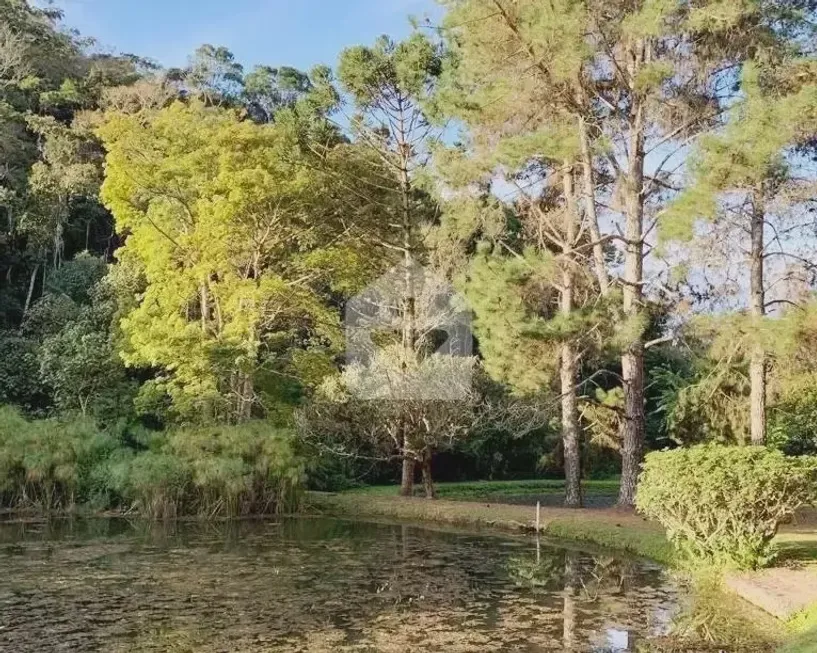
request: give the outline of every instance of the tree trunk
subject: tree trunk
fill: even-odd
[[[752,346],[750,365],[750,431],[752,444],[762,446],[766,441],[766,401],[767,389],[766,352],[760,337],[761,322],[765,314],[764,267],[764,234],[765,212],[762,188],[754,191],[751,225],[750,282],[750,314],[755,321],[754,326],[755,341]]]
[[[404,262],[405,268],[405,285],[403,301],[403,313],[402,354],[404,358],[402,365],[403,373],[407,373],[410,358],[416,355],[415,349],[416,345],[415,318],[414,313],[416,308],[412,294],[411,263],[410,251],[406,249]],[[411,452],[410,419],[406,416],[402,416],[403,443],[403,456],[401,490],[401,496],[412,496],[415,470],[415,461]],[[399,401],[406,401],[406,397],[397,396],[392,399]]]
[[[240,373],[238,386],[239,396],[238,422],[244,422],[250,420],[252,416],[252,409],[254,401],[254,385],[251,375],[246,373]]]
[[[37,274],[39,269],[39,264],[37,264],[32,271],[30,279],[26,298],[23,311],[23,318],[25,318],[30,308],[33,296],[34,289],[36,281]]]
[[[406,163],[400,169],[401,217],[404,276],[402,328],[402,344],[405,356],[413,358],[416,354],[417,337],[416,328],[416,307],[414,293],[413,267],[414,263],[412,255],[414,248],[414,238],[410,204],[411,183]]]
[[[618,504],[622,507],[629,508],[634,507],[638,477],[642,460],[645,434],[644,424],[645,420],[644,409],[644,354],[643,343],[637,342],[622,356],[622,374],[624,385],[625,414],[623,423],[622,464],[622,473]]]
[[[583,118],[579,118],[579,129],[581,144],[582,174],[583,182],[583,192],[585,203],[585,212],[591,238],[595,273],[601,294],[606,295],[609,289],[609,276],[607,271],[603,245],[599,225],[595,195],[595,179],[592,156],[586,122]]]
[[[565,488],[565,506],[578,509],[582,506],[581,483],[581,466],[580,433],[576,385],[577,373],[576,354],[573,347],[570,343],[566,343],[562,345],[560,368],[561,388],[561,415],[564,456]]]
[[[430,452],[425,452],[422,463],[422,476],[426,499],[436,499],[436,491],[433,482],[431,462],[432,464],[432,457]]]
[[[205,334],[208,332],[211,317],[210,312],[210,304],[208,286],[207,281],[200,283],[200,307],[202,330]]]
[[[405,497],[409,497],[413,496],[413,488],[415,468],[415,460],[404,452],[402,462],[402,474],[400,494]]]
[[[578,375],[578,355],[571,340],[566,340],[562,345],[560,359],[561,405],[561,414],[565,480],[565,506],[577,508],[582,506],[581,487],[581,471],[580,430],[576,382]],[[574,308],[574,247],[578,231],[578,215],[576,210],[575,193],[572,167],[566,162],[563,177],[563,186],[565,197],[564,237],[561,266],[560,313],[569,320]]]
[[[625,238],[626,242],[623,287],[623,309],[625,317],[634,329],[638,323],[643,299],[643,262],[644,255],[643,238],[644,202],[644,107],[635,90],[629,120],[630,137],[628,171],[624,180],[626,196],[625,219]],[[644,392],[644,335],[639,331],[622,355],[622,378],[624,394],[625,414],[622,426],[622,476],[618,503],[620,507],[631,508],[635,505],[635,495],[643,454],[645,431]],[[632,67],[633,77],[643,61],[645,44],[638,44],[632,54]]]
[[[61,267],[62,255],[64,250],[63,227],[61,220],[57,225],[55,230],[54,239],[53,267],[56,271]]]
[[[411,191],[411,183],[408,167],[408,158],[409,147],[406,141],[402,113],[398,135],[398,145],[403,156],[398,170],[401,198],[401,220],[404,274],[404,295],[402,299],[402,352],[404,359],[402,365],[405,374],[409,361],[417,355],[416,312],[413,283],[413,264],[414,239],[410,197]],[[412,496],[415,470],[415,458],[410,454],[411,446],[409,418],[403,417],[403,458],[401,488],[401,496]],[[403,400],[408,398],[395,397],[394,399]]]

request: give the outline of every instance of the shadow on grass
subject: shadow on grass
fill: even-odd
[[[564,502],[564,481],[553,479],[536,479],[534,480],[450,482],[436,484],[438,498],[455,501],[469,501],[523,505],[535,505],[538,501],[544,506],[560,507]],[[604,480],[588,480],[582,483],[586,507],[611,507],[616,502],[619,486],[619,478]],[[399,487],[395,485],[387,486],[368,486],[348,491],[351,493],[372,496],[393,496],[399,494]],[[424,489],[418,484],[414,489],[414,496],[423,496]]]
[[[817,565],[817,531],[813,532],[791,533],[782,533],[776,542],[776,546],[778,554],[776,561],[776,565],[796,564],[802,564]]]

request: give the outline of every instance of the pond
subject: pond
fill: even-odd
[[[14,653],[64,651],[209,653],[287,651],[333,652],[480,651],[634,651],[640,640],[665,633],[679,603],[677,591],[662,568],[645,561],[583,552],[560,542],[429,530],[413,526],[358,522],[320,518],[296,518],[273,521],[246,521],[214,524],[186,523],[162,525],[114,520],[0,525],[0,650]]]

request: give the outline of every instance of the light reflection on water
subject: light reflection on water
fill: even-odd
[[[677,591],[660,568],[648,562],[589,553],[551,542],[536,544],[533,539],[439,532],[411,526],[305,518],[278,521],[160,525],[111,520],[32,525],[0,525],[0,650],[19,652],[76,651],[185,653],[295,651],[325,652],[486,651],[580,651],[609,652],[633,651],[641,639],[665,633],[677,606]]]

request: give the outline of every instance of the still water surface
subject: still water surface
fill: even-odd
[[[644,561],[587,553],[550,541],[537,544],[533,539],[441,532],[418,527],[314,518],[275,521],[162,525],[106,520],[29,525],[0,524],[0,651],[45,653],[53,651],[94,652],[250,653],[279,651],[404,653],[410,651],[480,652],[633,651],[641,639],[665,633],[676,609],[678,593],[660,567]]]

